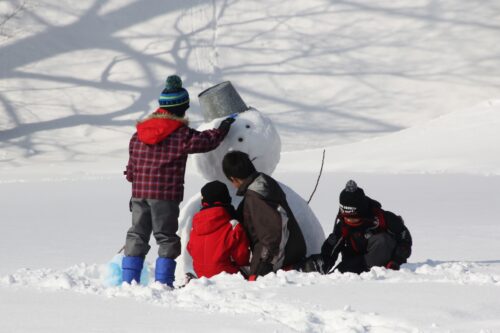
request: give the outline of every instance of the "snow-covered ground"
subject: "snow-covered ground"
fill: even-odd
[[[435,0],[399,1],[334,1],[322,0],[262,1],[123,1],[0,1],[0,230],[0,332],[248,332],[500,332],[500,195],[500,133],[500,7],[496,1]],[[104,266],[121,247],[131,218],[128,209],[130,187],[121,174],[127,158],[127,145],[136,120],[153,110],[166,74],[180,73],[191,94],[192,108],[188,111],[194,127],[202,123],[196,94],[215,83],[230,79],[247,103],[267,114],[275,122],[285,150],[274,176],[308,199],[314,187],[321,163],[322,149],[326,148],[325,169],[311,205],[327,234],[331,230],[340,190],[348,179],[355,179],[367,194],[381,201],[384,207],[402,215],[414,237],[414,254],[400,272],[377,269],[363,275],[321,275],[281,271],[249,284],[239,276],[223,275],[191,282],[186,288],[170,291],[155,285],[112,288],[103,285]],[[185,198],[193,196],[205,182],[189,163]],[[152,264],[157,249],[153,247],[147,259]]]
[[[415,243],[413,256],[403,270],[396,272],[377,269],[360,276],[335,274],[327,276],[289,272],[268,276],[254,283],[248,283],[239,276],[221,276],[208,280],[194,281],[185,288],[169,292],[154,285],[144,287],[108,288],[103,285],[105,264],[121,246],[129,221],[127,207],[128,185],[120,178],[107,178],[88,180],[34,182],[2,184],[1,201],[9,204],[3,206],[2,229],[6,236],[0,244],[0,251],[4,254],[0,271],[0,332],[42,332],[137,331],[160,332],[164,331],[191,332],[196,330],[238,332],[256,330],[286,332],[403,332],[407,331],[440,332],[494,332],[500,329],[498,314],[500,307],[500,250],[498,220],[500,205],[496,190],[500,185],[500,177],[472,175],[411,175],[361,174],[326,172],[311,203],[326,231],[331,228],[338,192],[350,176],[364,186],[368,194],[380,199],[386,207],[402,214],[413,234]],[[274,175],[308,197],[313,187],[316,175],[316,170],[298,173],[278,172]],[[190,195],[204,183],[202,178],[189,174]],[[151,265],[154,261],[157,247],[153,247],[147,259]]]

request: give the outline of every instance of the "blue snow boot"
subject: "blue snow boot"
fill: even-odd
[[[176,263],[174,259],[169,258],[159,257],[156,261],[155,276],[155,280],[161,283],[173,288],[173,283],[175,279],[175,275]]]
[[[122,263],[122,278],[123,282],[126,282],[130,284],[134,281],[139,284],[142,269],[144,264],[144,258],[136,256],[124,256]]]

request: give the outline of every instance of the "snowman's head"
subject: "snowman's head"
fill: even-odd
[[[195,154],[193,156],[194,163],[204,178],[209,181],[218,180],[230,185],[222,170],[222,161],[226,153],[233,150],[238,150],[247,153],[252,161],[257,171],[271,175],[279,162],[281,149],[281,141],[279,135],[270,119],[257,110],[252,108],[247,111],[238,114],[228,134],[218,148],[207,153]],[[224,118],[217,118],[210,122],[202,124],[198,129],[200,131],[217,127]]]

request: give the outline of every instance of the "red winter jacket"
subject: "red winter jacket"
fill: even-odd
[[[235,273],[239,272],[239,267],[248,265],[250,256],[249,242],[243,228],[236,220],[232,220],[230,214],[222,207],[212,207],[201,210],[193,218],[192,228],[188,244],[187,249],[193,259],[193,267],[198,277],[205,277],[209,278],[222,272]]]
[[[125,173],[128,181],[132,182],[132,197],[137,198],[143,198],[176,201],[183,201],[185,168],[188,154],[208,152],[216,148],[228,133],[218,129],[207,130],[200,132],[188,127],[186,119],[175,117],[162,109],[158,109],[146,120],[137,124],[137,132],[132,136],[129,146],[129,159]]]

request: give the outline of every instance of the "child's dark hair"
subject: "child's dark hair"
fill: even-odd
[[[228,179],[232,177],[240,179],[245,179],[252,175],[256,170],[252,162],[247,154],[243,152],[239,151],[229,151],[224,157],[222,163],[223,172]]]
[[[221,182],[216,180],[206,184],[201,188],[202,202],[210,205],[211,204],[219,203],[220,204],[231,204],[231,197],[228,190],[227,186]]]

